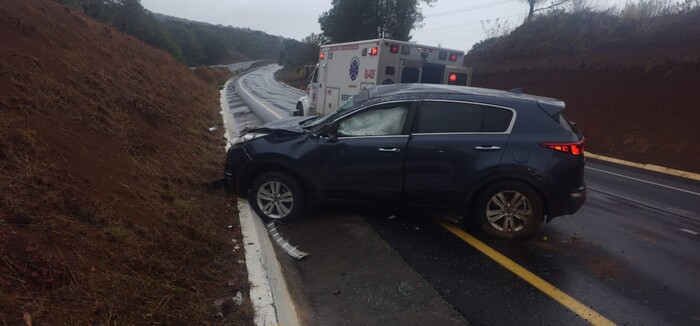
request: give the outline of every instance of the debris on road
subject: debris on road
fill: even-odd
[[[269,222],[266,226],[275,243],[281,248],[286,251],[288,255],[289,255],[297,260],[300,260],[308,255],[308,253],[298,250],[297,247],[292,246],[287,240],[283,238],[277,230],[275,222]]]

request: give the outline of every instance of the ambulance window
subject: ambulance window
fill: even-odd
[[[313,83],[317,83],[318,81],[318,66],[317,66],[314,71],[313,73],[312,82]]]
[[[417,83],[419,80],[419,75],[420,71],[418,68],[412,67],[405,67],[402,69],[401,82],[402,83]]]
[[[421,83],[432,84],[442,84],[443,80],[443,76],[445,69],[445,65],[438,65],[424,64],[423,69],[423,74],[421,79]]]

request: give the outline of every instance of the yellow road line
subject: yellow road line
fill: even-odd
[[[649,164],[645,164],[627,161],[615,158],[594,154],[590,152],[586,151],[585,155],[587,157],[600,160],[618,164],[642,169],[666,174],[684,178],[693,180],[700,181],[700,174],[670,168],[657,165]]]
[[[481,252],[538,289],[593,325],[615,325],[614,323],[575,299],[555,287],[551,284],[537,276],[523,267],[477,239],[458,227],[445,221],[437,221],[440,225]]]
[[[240,89],[243,91],[255,101],[278,118],[282,118],[283,117],[271,109],[261,102],[246,89],[243,85],[242,79],[239,83]],[[248,75],[245,75],[245,76],[241,78],[247,78]]]

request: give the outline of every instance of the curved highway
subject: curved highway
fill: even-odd
[[[273,74],[278,70],[282,68],[280,65],[274,64],[259,68],[239,78],[237,84],[238,94],[247,102],[249,106],[258,116],[263,122],[267,122],[281,118],[292,116],[296,106],[297,100],[305,93],[297,89],[282,84],[276,81]]]
[[[519,325],[577,325],[581,324],[680,325],[700,325],[700,199],[700,182],[589,159],[586,168],[586,180],[589,190],[587,203],[576,215],[558,218],[541,227],[535,237],[522,241],[495,240],[470,227],[451,232],[447,222],[408,213],[396,217],[381,213],[362,213],[363,220],[472,324]],[[300,93],[274,82],[273,72],[280,66],[267,66],[241,78],[242,85],[265,109],[257,114],[265,121],[291,115]],[[332,246],[333,238],[320,242],[307,236],[292,239],[313,256],[315,247]],[[317,222],[302,222],[286,229],[290,235],[316,232]],[[302,264],[300,272],[315,276],[316,271],[305,271]],[[496,257],[484,253],[495,249]]]

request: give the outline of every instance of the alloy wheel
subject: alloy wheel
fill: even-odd
[[[499,192],[491,197],[486,206],[486,217],[490,225],[497,230],[503,232],[517,232],[523,229],[527,223],[533,220],[533,209],[531,201],[524,195],[518,191],[508,190]]]
[[[281,219],[290,214],[294,206],[294,197],[291,190],[286,185],[279,181],[273,180],[264,183],[259,189],[256,196],[258,206],[266,217],[273,219]]]

